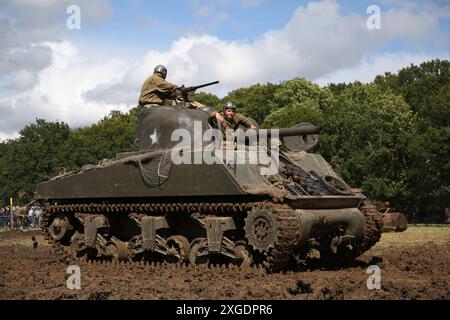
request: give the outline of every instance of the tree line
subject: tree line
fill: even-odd
[[[211,93],[197,93],[197,101],[219,109],[227,101],[234,101],[240,112],[254,119],[263,127],[287,127],[303,122],[309,122],[322,127],[321,141],[315,152],[320,153],[350,185],[362,188],[365,195],[374,200],[389,202],[390,206],[407,214],[411,220],[420,221],[443,216],[445,208],[450,206],[450,62],[446,60],[433,60],[418,65],[411,65],[394,74],[388,73],[377,76],[373,82],[365,84],[359,82],[330,84],[323,88],[300,77],[279,83],[258,84],[234,90],[221,99]],[[65,122],[49,122],[40,118],[20,130],[18,139],[0,142],[0,193],[2,205],[6,205],[9,194],[19,198],[24,202],[31,198],[37,183],[64,170],[68,171],[75,170],[88,163],[95,163],[106,158],[113,158],[116,153],[135,150],[133,144],[138,108],[133,108],[125,114],[114,110],[93,126],[71,129]]]

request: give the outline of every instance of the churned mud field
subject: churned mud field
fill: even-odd
[[[108,264],[77,262],[81,271],[81,290],[69,290],[65,284],[68,277],[67,268],[70,264],[60,261],[37,231],[0,231],[0,299],[450,299],[450,227],[446,227],[411,227],[404,233],[383,234],[381,242],[362,256],[353,264],[343,269],[318,268],[299,272],[290,271],[282,274],[266,274],[263,270],[214,269],[178,267],[166,267],[162,268],[149,265],[129,264]],[[368,290],[366,281],[370,275],[366,271],[370,265],[377,265],[381,271],[381,289]],[[38,246],[33,248],[32,235],[37,238]]]

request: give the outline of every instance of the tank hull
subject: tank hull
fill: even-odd
[[[230,177],[230,174],[226,167],[219,165],[180,165],[172,166],[169,177],[160,177],[153,185],[149,185],[143,178],[139,166],[135,164],[117,162],[119,163],[103,168],[97,168],[42,183],[37,186],[36,198],[41,200],[52,199],[82,199],[115,198],[134,198],[192,196],[242,195],[246,193],[242,187]],[[217,183],[217,181],[225,181],[228,183]]]

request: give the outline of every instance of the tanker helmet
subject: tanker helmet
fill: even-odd
[[[164,80],[166,78],[167,74],[167,68],[163,65],[157,65],[154,70],[154,73],[160,73]]]
[[[224,112],[227,109],[231,109],[236,111],[236,105],[230,101],[229,101],[224,105],[223,110]]]

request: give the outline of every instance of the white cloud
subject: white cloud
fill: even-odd
[[[282,29],[269,31],[253,42],[233,41],[225,41],[209,35],[184,37],[176,40],[167,51],[151,51],[131,68],[120,83],[115,82],[109,86],[105,84],[89,93],[86,97],[103,101],[100,97],[118,97],[118,101],[134,103],[137,98],[129,93],[138,94],[141,84],[157,64],[164,63],[169,69],[168,80],[178,84],[191,85],[220,79],[220,85],[204,89],[222,96],[233,89],[259,82],[276,82],[299,76],[312,80],[323,79],[334,74],[340,70],[350,70],[363,64],[379,47],[392,40],[408,38],[419,43],[437,28],[436,20],[428,14],[415,14],[407,10],[390,10],[385,13],[385,19],[383,29],[376,31],[367,30],[365,16],[353,14],[341,15],[338,4],[334,1],[310,2],[306,7],[300,6],[294,13],[291,19]],[[355,74],[355,79],[360,79],[361,74]]]
[[[0,76],[2,80],[0,95],[0,138],[14,137],[17,131],[36,117],[42,117],[48,119],[68,120],[67,115],[73,113],[74,117],[73,124],[79,124],[89,119],[89,124],[94,117],[98,117],[99,108],[95,107],[89,117],[85,112],[78,113],[74,110],[83,109],[82,88],[91,89],[86,77],[90,74],[93,79],[103,77],[92,74],[91,70],[97,70],[96,66],[88,65],[80,67],[77,61],[77,54],[66,41],[57,43],[54,39],[63,39],[68,33],[64,20],[68,17],[66,10],[68,6],[74,4],[79,6],[81,10],[82,28],[88,28],[99,24],[112,17],[112,8],[106,0],[5,0],[0,3],[0,33],[2,37],[0,44]],[[95,103],[101,107],[105,103]],[[60,65],[65,58],[66,64]],[[78,81],[79,85],[73,83]]]
[[[382,30],[384,29],[387,36],[417,38],[423,37],[429,32],[436,29],[439,19],[428,12],[422,12],[417,14],[399,9],[393,8],[382,14]]]
[[[51,57],[51,53],[48,47],[34,44],[33,43],[23,46],[0,49],[0,74],[7,74],[15,71],[19,68],[24,69],[35,72],[41,70],[49,65]]]
[[[81,12],[81,16],[82,28],[88,28],[99,24],[111,18],[113,14],[112,8],[106,0],[22,0],[18,1],[14,0],[7,0],[0,3],[0,32],[2,35],[2,40],[0,43],[0,49],[27,46],[33,42],[35,43],[43,41],[52,40],[64,36],[67,31],[65,20],[69,17],[66,10],[69,5],[79,5]]]
[[[88,28],[103,22],[112,17],[113,12],[109,3],[104,0],[21,0],[17,1],[5,0],[0,5],[0,33],[2,37],[0,44],[0,75],[6,75],[23,71],[18,77],[24,78],[24,72],[37,72],[47,67],[50,63],[50,50],[48,46],[43,46],[38,44],[47,41],[53,41],[64,38],[68,32],[65,21],[69,16],[66,11],[68,6],[74,4],[80,6],[81,14],[82,28]],[[21,85],[13,87],[17,90]]]
[[[26,70],[22,69],[16,71],[12,74],[11,85],[12,88],[18,91],[22,91],[28,89],[32,87],[36,84],[37,78],[37,77],[36,73],[30,72]]]
[[[338,70],[325,76],[315,80],[320,86],[325,86],[331,83],[342,83],[344,82],[349,83],[357,80],[361,82],[368,83],[373,81],[377,75],[382,75],[386,72],[396,73],[403,68],[407,67],[411,64],[419,65],[423,62],[437,58],[435,56],[406,53],[386,53],[363,58],[358,64],[351,67]],[[450,59],[450,54],[445,54],[440,56],[441,59]]]
[[[10,136],[20,128],[37,118],[43,118],[50,121],[64,121],[73,126],[87,125],[105,116],[112,109],[125,111],[129,109],[123,105],[89,101],[84,98],[84,93],[96,87],[102,83],[109,82],[116,77],[122,77],[129,66],[126,62],[113,59],[106,61],[91,61],[81,55],[76,48],[70,42],[61,42],[59,43],[46,43],[52,54],[52,61],[49,67],[40,72],[36,85],[29,90],[20,93],[14,96],[0,99],[0,114],[4,115],[0,119],[0,133],[1,137]],[[26,78],[26,73],[20,76]]]

